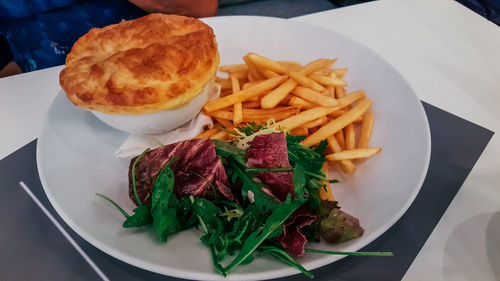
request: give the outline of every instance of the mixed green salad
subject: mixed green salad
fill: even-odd
[[[238,136],[231,141],[211,140],[192,140],[182,143],[163,146],[154,150],[147,150],[132,160],[129,173],[131,198],[137,206],[130,215],[109,198],[101,194],[96,194],[115,206],[126,217],[122,227],[152,227],[160,241],[165,242],[173,235],[182,235],[181,231],[195,227],[203,231],[200,239],[210,252],[215,271],[225,276],[241,265],[247,264],[260,255],[267,255],[299,270],[311,279],[314,275],[294,259],[306,252],[324,254],[391,256],[391,252],[336,252],[307,248],[307,242],[324,240],[330,243],[339,243],[359,237],[364,233],[358,220],[341,210],[336,201],[321,200],[320,190],[337,180],[328,180],[322,170],[327,142],[322,142],[313,149],[302,146],[300,142],[304,137],[294,136],[259,125],[251,124],[244,127],[237,127]],[[205,170],[199,171],[187,165],[198,161]],[[202,162],[209,158],[209,149],[214,149],[215,161]],[[211,163],[216,163],[212,172],[208,173],[205,169],[211,169]],[[202,190],[192,187],[206,185]],[[199,152],[191,150],[201,147]]]

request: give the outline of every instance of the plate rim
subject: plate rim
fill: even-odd
[[[200,19],[209,25],[214,21],[223,20],[231,18],[239,18],[277,21],[284,22],[293,22],[294,24],[305,25],[331,33],[360,45],[374,54],[382,61],[391,67],[408,87],[411,91],[411,96],[415,98],[419,105],[419,117],[423,119],[427,149],[425,152],[425,162],[419,180],[415,183],[416,187],[411,195],[397,214],[393,215],[385,224],[376,231],[372,232],[369,236],[364,236],[363,242],[355,243],[344,250],[347,251],[356,251],[364,247],[372,242],[392,227],[407,211],[414,201],[421,189],[428,172],[431,156],[431,149],[432,145],[429,121],[421,101],[418,97],[415,90],[402,74],[387,59],[364,44],[348,36],[342,34],[334,30],[327,29],[323,27],[303,22],[280,18],[263,16],[241,15],[236,15],[232,16],[224,16],[205,18]],[[109,255],[135,267],[163,275],[182,278],[186,278],[186,271],[173,268],[169,268],[169,273],[165,273],[165,266],[161,266],[144,261],[105,244],[96,239],[94,239],[70,219],[66,213],[59,205],[49,190],[43,170],[40,166],[42,162],[40,148],[44,142],[43,138],[39,137],[37,142],[36,151],[36,159],[39,176],[43,189],[49,201],[58,214],[69,227],[78,235],[90,244]],[[243,280],[254,279],[263,280],[290,276],[301,273],[293,267],[284,266],[278,269],[270,270],[264,272],[231,274],[226,277],[211,274],[207,277],[207,273],[189,272],[189,277],[198,280]],[[346,256],[326,256],[324,259],[314,260],[303,266],[309,270],[314,270],[337,261]],[[42,129],[42,133],[47,125],[47,121],[48,109],[45,114]],[[59,94],[52,99],[49,108],[51,108]]]

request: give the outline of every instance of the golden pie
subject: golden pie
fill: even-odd
[[[190,101],[210,83],[213,82],[219,63],[219,55],[213,29],[198,19],[175,15],[151,14],[135,20],[125,21],[102,28],[93,28],[76,42],[67,57],[65,67],[60,74],[60,84],[69,99],[76,105],[84,108],[110,114],[119,114],[136,115],[180,108]]]

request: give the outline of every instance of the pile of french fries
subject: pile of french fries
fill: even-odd
[[[305,65],[292,61],[276,61],[254,53],[243,56],[244,64],[238,64],[221,66],[219,71],[228,74],[227,78],[217,77],[215,81],[221,85],[221,97],[216,100],[208,102],[204,107],[204,113],[214,119],[215,127],[203,132],[196,138],[231,139],[235,126],[243,126],[247,123],[264,123],[273,117],[274,121],[273,127],[286,130],[295,135],[304,135],[303,145],[309,147],[318,145],[322,140],[328,140],[328,151],[327,160],[340,168],[346,174],[353,175],[356,171],[355,161],[369,157],[381,151],[379,147],[369,147],[374,121],[374,114],[370,109],[373,102],[366,98],[365,90],[359,90],[346,94],[347,83],[343,80],[348,68],[331,68],[337,59],[317,59]],[[328,175],[328,165],[324,165],[325,174]]]

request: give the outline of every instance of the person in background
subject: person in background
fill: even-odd
[[[150,13],[162,13],[183,15],[188,16],[200,18],[201,17],[208,17],[215,16],[217,12],[218,4],[218,0],[193,0],[189,1],[183,0],[172,0],[168,1],[154,0],[128,0],[132,3],[143,10]]]
[[[207,17],[217,15],[218,0],[129,0],[109,0],[105,1],[95,0],[34,0],[28,1],[6,0],[0,0],[0,77],[46,68],[65,63],[65,59],[75,41],[94,27],[101,27],[118,22],[123,19],[127,20],[134,19],[155,12],[184,15],[195,17]]]

